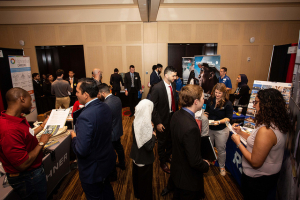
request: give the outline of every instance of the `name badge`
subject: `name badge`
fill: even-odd
[[[135,79],[138,79],[138,77],[135,77]]]

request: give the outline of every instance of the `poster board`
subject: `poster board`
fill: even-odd
[[[208,99],[213,88],[219,81],[220,71],[220,59],[221,59],[220,55],[196,55],[195,58],[195,78],[199,78],[199,85],[203,88],[205,97],[205,99]],[[203,63],[207,63],[209,67],[207,68],[202,66]],[[196,76],[196,72],[198,72],[200,76]]]
[[[290,83],[273,82],[265,81],[261,81],[255,80],[253,84],[253,85],[249,102],[246,115],[244,122],[244,127],[246,127],[250,129],[254,129],[256,124],[255,123],[255,117],[256,111],[254,107],[253,103],[255,100],[256,94],[257,94],[259,90],[273,88],[278,90],[279,91],[280,91],[284,98],[285,99],[287,108],[289,108],[289,100],[290,102],[292,84]]]
[[[183,71],[182,75],[183,81],[183,85],[186,85],[187,84],[190,73],[190,71],[194,68],[194,64],[195,58],[193,57],[182,57],[182,67]]]
[[[31,72],[30,59],[30,57],[24,56],[8,56],[11,74],[12,82],[13,87],[18,87],[23,89],[27,91],[31,95],[32,103],[31,113],[26,116],[27,121],[28,121],[32,122],[37,120],[37,113],[36,104],[33,87]]]

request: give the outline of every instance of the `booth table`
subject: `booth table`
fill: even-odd
[[[47,149],[51,150],[52,152],[44,157],[42,162],[43,162],[47,183],[47,196],[49,196],[56,186],[63,178],[66,175],[70,172],[70,150],[71,140],[71,136],[70,134],[62,138],[54,139],[60,142],[59,143],[49,147]],[[0,199],[13,200],[21,199],[13,190],[13,188],[9,186],[9,187],[4,188],[1,185],[0,190]],[[4,179],[3,175],[1,178],[0,176],[0,183],[2,184]]]
[[[232,124],[235,123],[240,123],[244,121],[245,117],[243,114],[240,114],[239,116],[234,113],[233,114],[232,119],[230,123]]]
[[[226,144],[226,160],[225,165],[227,169],[232,175],[239,185],[241,185],[242,167],[242,155],[241,151],[237,148],[236,144],[232,141],[231,137],[233,133],[231,132],[230,131],[229,137]],[[243,146],[244,145],[246,148],[246,144],[243,142],[241,142]]]

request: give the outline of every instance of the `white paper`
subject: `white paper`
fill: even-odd
[[[0,57],[3,57],[3,52],[4,51],[0,50]]]
[[[226,121],[225,123],[226,125],[232,133],[237,134],[233,129],[230,123]]]
[[[44,126],[47,127],[49,125],[57,125],[61,126],[58,128],[63,128],[65,124],[67,118],[70,111],[70,108],[66,109],[53,109],[48,120],[46,125]]]

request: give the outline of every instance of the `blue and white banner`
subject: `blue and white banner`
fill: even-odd
[[[33,87],[31,72],[30,59],[30,57],[20,56],[8,56],[10,66],[12,82],[13,87],[18,87],[28,91],[31,96],[32,102],[32,106],[31,113],[25,117],[27,120],[32,122],[37,120],[37,115],[36,104]]]

